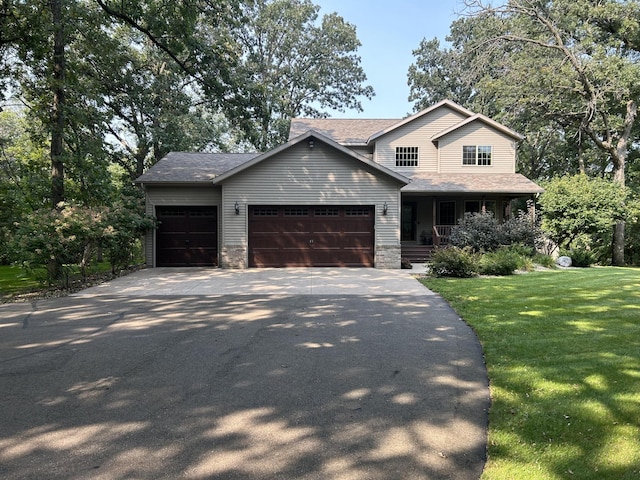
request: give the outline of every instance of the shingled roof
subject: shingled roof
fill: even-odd
[[[423,173],[412,177],[412,181],[400,190],[405,193],[413,192],[446,193],[497,193],[522,195],[529,194],[542,193],[544,190],[536,184],[520,174],[456,174],[452,173],[442,174],[431,174]]]
[[[209,183],[218,176],[260,155],[259,153],[199,153],[171,152],[157,163],[143,175],[136,179],[136,183],[142,184],[163,183]]]
[[[376,133],[398,123],[399,119],[344,119],[326,118],[322,119],[306,118],[292,118],[289,136],[289,140],[293,139],[311,130],[319,133],[342,145],[351,146],[366,145],[369,138]]]

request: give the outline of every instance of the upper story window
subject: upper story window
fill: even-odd
[[[414,147],[396,147],[395,159],[395,163],[396,167],[413,167],[418,166],[418,146]]]
[[[478,146],[474,145],[472,146],[463,146],[463,165],[469,165],[490,166],[492,158],[492,146]]]

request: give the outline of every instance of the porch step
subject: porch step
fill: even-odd
[[[423,263],[429,260],[435,248],[431,245],[401,245],[401,257],[409,260],[412,264],[419,263]]]

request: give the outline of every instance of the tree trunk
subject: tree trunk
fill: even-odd
[[[616,266],[625,266],[625,224],[624,220],[618,220],[614,226],[614,229],[612,245],[612,264]],[[626,148],[625,153],[618,157],[618,160],[615,164],[614,177],[614,181],[624,187],[625,181]]]
[[[65,44],[62,5],[62,0],[51,0],[50,5],[52,16],[54,39],[52,92],[53,96],[51,120],[51,145],[50,149],[51,169],[51,203],[54,210],[65,198],[64,183],[63,139],[65,123],[65,92],[64,88],[65,76]]]
[[[64,87],[65,79],[65,42],[62,7],[63,0],[50,0],[49,6],[51,10],[54,42],[53,48],[52,71],[51,139],[50,153],[51,167],[51,205],[53,209],[61,209],[61,203],[65,200],[64,181],[63,139],[65,124],[65,91]],[[57,281],[63,276],[62,264],[59,258],[51,258],[48,263],[47,269],[50,280]]]
[[[631,142],[631,135],[637,114],[637,105],[635,101],[631,100],[627,102],[625,119],[623,132],[618,140],[613,157],[614,169],[614,181],[618,183],[623,187],[625,186],[625,172],[629,146]],[[625,266],[624,252],[625,246],[625,222],[621,220],[615,224],[612,246],[612,264],[616,266]]]

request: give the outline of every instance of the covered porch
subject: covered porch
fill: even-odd
[[[499,221],[503,221],[511,215],[512,197],[490,196],[445,196],[403,195],[401,207],[401,255],[413,263],[425,262],[429,259],[435,248],[448,245],[452,228],[465,213],[492,212]]]
[[[465,213],[492,212],[498,221],[506,221],[513,213],[513,200],[520,198],[526,198],[543,191],[540,187],[523,176],[518,174],[488,175],[455,175],[432,174],[422,177],[414,177],[411,183],[401,189],[401,215],[400,222],[401,255],[413,263],[428,261],[435,248],[449,244],[452,228]]]

